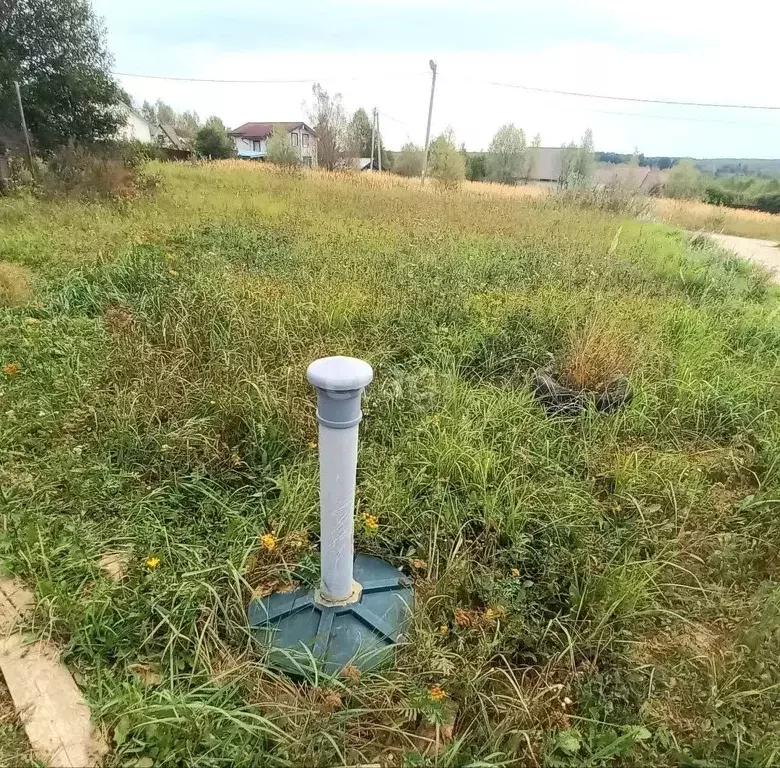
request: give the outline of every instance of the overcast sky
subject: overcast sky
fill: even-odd
[[[560,145],[592,127],[598,149],[630,153],[636,147],[647,155],[688,155],[702,157],[780,157],[780,111],[682,107],[552,95],[503,86],[495,83],[654,99],[780,105],[776,58],[780,5],[776,0],[743,0],[739,4],[696,0],[548,0],[544,3],[521,0],[296,0],[292,2],[221,3],[210,0],[92,0],[98,14],[104,18],[117,72],[194,78],[320,81],[328,91],[342,93],[346,109],[379,107],[385,144],[395,149],[408,139],[423,142],[430,84],[429,58],[439,65],[432,133],[451,127],[469,149],[486,148],[494,131],[503,123],[515,122],[531,137],[539,132],[544,146]],[[137,102],[161,98],[179,109],[195,109],[202,117],[217,113],[231,128],[248,121],[304,120],[312,82],[264,84],[191,83],[121,76],[119,81]]]

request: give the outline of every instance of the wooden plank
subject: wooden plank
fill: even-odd
[[[10,579],[0,578],[0,628],[5,636],[0,639],[0,668],[20,719],[36,758],[52,768],[90,768],[98,765],[108,750],[104,741],[91,725],[89,708],[68,669],[59,662],[58,653],[50,643],[42,642],[26,645],[22,635],[13,632],[25,612],[33,602],[33,596]]]

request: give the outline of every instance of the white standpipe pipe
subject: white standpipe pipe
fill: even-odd
[[[317,389],[317,418],[319,425],[320,502],[321,522],[321,579],[319,598],[328,604],[348,602],[359,596],[360,586],[353,581],[354,537],[354,510],[358,441],[358,426],[362,418],[360,403],[363,390],[373,379],[373,372],[369,363],[355,358],[338,356],[319,359],[309,365],[306,378]]]

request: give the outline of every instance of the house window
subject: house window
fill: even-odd
[[[303,134],[302,135],[302,146],[306,149],[309,145],[309,134],[305,133]]]
[[[261,144],[259,140],[253,140],[252,145],[253,151],[259,152],[261,149]]]
[[[296,133],[291,133],[291,142],[292,146],[297,147],[299,143],[299,135]]]

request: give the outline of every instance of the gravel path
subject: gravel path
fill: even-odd
[[[780,282],[780,246],[774,241],[711,233],[708,236],[723,247],[734,252],[741,257],[761,263],[774,273],[775,282]]]

